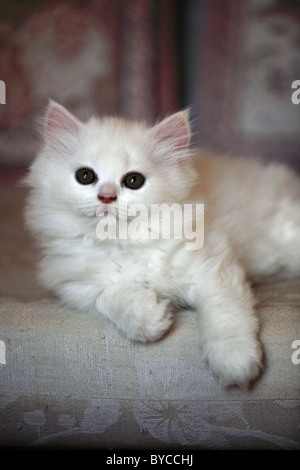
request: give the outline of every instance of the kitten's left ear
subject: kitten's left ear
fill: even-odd
[[[189,118],[189,110],[185,110],[176,113],[166,118],[151,129],[152,138],[154,139],[155,149],[155,153],[159,155],[159,157],[171,163],[187,157],[189,153],[188,151],[191,138],[191,132]]]
[[[82,127],[82,123],[74,116],[62,106],[50,99],[45,119],[45,126],[44,128],[45,140],[49,147],[53,149],[60,150],[66,147],[69,140],[77,137]]]

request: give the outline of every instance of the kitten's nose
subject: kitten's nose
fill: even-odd
[[[109,204],[117,199],[117,195],[115,186],[110,184],[106,184],[101,187],[98,195],[98,199],[103,203],[105,204]]]

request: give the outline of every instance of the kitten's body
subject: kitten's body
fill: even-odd
[[[202,153],[191,156],[189,149],[189,127],[186,113],[177,113],[151,129],[144,125],[116,119],[93,120],[83,125],[56,103],[49,106],[45,129],[45,147],[32,166],[26,182],[32,187],[25,215],[27,222],[41,243],[45,254],[40,267],[40,276],[46,286],[54,290],[62,300],[83,310],[95,309],[108,317],[130,338],[142,341],[157,340],[169,329],[172,319],[170,305],[187,304],[197,311],[204,356],[223,384],[246,384],[258,375],[261,365],[261,349],[257,338],[258,327],[251,290],[245,275],[254,280],[300,276],[300,180],[284,166],[272,164],[265,168],[255,161],[220,158]],[[205,203],[205,244],[200,250],[186,250],[185,240],[170,239],[146,240],[100,240],[96,230],[99,219],[95,211],[103,208],[108,211],[122,203],[129,205],[141,203],[148,207],[156,203],[183,203]],[[144,185],[139,189],[133,190],[120,185],[121,177],[131,171],[140,172],[146,177]],[[92,168],[99,178],[93,184],[80,185],[73,175],[79,167]],[[102,196],[103,190],[110,191],[111,201],[104,205]]]
[[[235,255],[245,269],[248,278],[255,282],[259,281],[288,279],[300,276],[300,242],[299,238],[300,218],[300,178],[285,166],[277,163],[263,164],[252,159],[220,157],[203,153],[196,156],[195,163],[199,175],[198,190],[205,200],[207,210],[213,211],[214,220],[219,232],[227,236]]]

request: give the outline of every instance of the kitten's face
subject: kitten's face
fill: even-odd
[[[132,123],[116,118],[92,119],[84,125],[57,103],[52,103],[49,108],[46,120],[45,133],[45,148],[32,167],[29,178],[31,186],[39,189],[41,197],[48,206],[64,208],[72,213],[93,217],[102,213],[113,213],[122,216],[122,208],[129,207],[133,204],[142,204],[148,207],[153,204],[181,202],[190,193],[194,180],[194,175],[187,160],[190,132],[186,113],[177,113],[154,127],[148,127],[141,123]]]

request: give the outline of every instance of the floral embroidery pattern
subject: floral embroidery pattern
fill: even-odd
[[[184,400],[189,393],[186,383],[191,387],[191,379],[187,381],[187,375],[194,374],[193,380],[195,385],[201,386],[201,375],[202,377],[202,386],[208,380],[205,371],[190,365],[184,361],[172,358],[158,360],[148,360],[138,364],[137,368],[141,394],[144,399],[135,401],[133,411],[135,418],[142,429],[146,429],[155,439],[170,444],[191,445],[201,444],[209,446],[213,444],[215,448],[225,448],[232,437],[257,439],[271,443],[276,447],[295,449],[300,447],[295,441],[254,429],[244,415],[243,402],[237,401],[214,401]],[[292,407],[300,406],[298,402],[294,399]],[[167,399],[158,399],[159,392],[162,392],[162,396]],[[177,389],[176,384],[182,385]],[[176,374],[172,368],[176,367]],[[235,422],[235,428],[231,423]]]
[[[56,432],[49,434],[43,434],[43,429],[47,422],[47,416],[45,412],[41,410],[37,410],[30,412],[24,413],[24,422],[29,425],[36,427],[38,436],[38,438],[32,443],[41,445],[67,436],[87,434],[102,434],[111,426],[118,421],[121,415],[119,402],[115,400],[96,399],[91,401],[89,405],[84,411],[80,424],[76,427],[76,419],[68,414],[62,414],[58,416],[57,423]],[[58,428],[62,428],[61,432]]]

